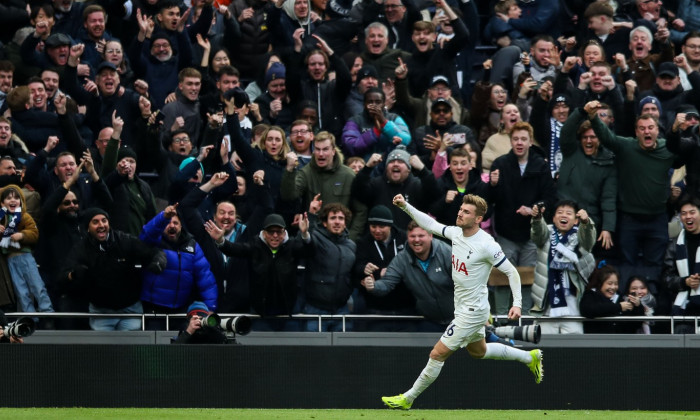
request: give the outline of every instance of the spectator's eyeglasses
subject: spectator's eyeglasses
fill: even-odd
[[[283,229],[270,229],[264,231],[271,236],[280,236],[284,235],[285,230]]]
[[[79,204],[79,200],[75,199],[71,200],[65,200],[61,203],[65,206],[67,206],[71,204],[77,205]]]
[[[185,137],[186,138],[175,138],[171,141],[176,144],[184,143],[188,143],[191,141],[190,139]]]
[[[290,132],[290,134],[295,136],[298,135],[304,135],[310,132],[308,131],[310,130],[304,129],[300,130],[294,130]]]
[[[451,109],[445,108],[437,108],[439,109],[435,109],[432,111],[436,114],[446,114],[452,112]]]

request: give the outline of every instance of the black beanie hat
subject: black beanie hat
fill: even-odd
[[[122,159],[126,157],[130,157],[134,159],[136,161],[138,161],[136,152],[135,152],[134,148],[125,145],[119,149],[117,160],[117,162],[121,161]]]
[[[82,214],[81,219],[85,234],[88,232],[88,227],[90,222],[95,216],[100,215],[104,215],[109,221],[109,214],[104,210],[98,207],[92,207],[85,210]]]
[[[377,205],[372,208],[369,213],[368,218],[368,224],[381,225],[389,226],[394,223],[393,219],[393,215],[390,209],[383,205]]]

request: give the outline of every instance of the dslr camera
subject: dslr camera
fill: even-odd
[[[3,328],[3,336],[10,338],[18,339],[30,336],[35,332],[36,328],[36,324],[32,318],[26,317],[22,317],[9,324]]]

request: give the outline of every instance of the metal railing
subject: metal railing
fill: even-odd
[[[694,326],[694,331],[699,331],[700,321],[700,316],[627,316],[605,317],[591,319],[579,316],[555,317],[546,317],[524,316],[516,323],[520,326],[535,323],[570,321],[589,322],[608,322],[612,321],[633,322],[670,322],[670,334],[674,333],[675,324],[682,322],[692,322]],[[166,329],[170,329],[171,321],[177,319],[186,319],[186,314],[125,314],[106,314],[75,312],[10,312],[5,315],[10,318],[29,317],[43,319],[60,319],[64,318],[71,319],[98,318],[141,318],[141,329],[145,331],[146,320],[155,319],[165,319]],[[309,320],[318,320],[318,332],[323,332],[323,322],[341,320],[342,332],[347,332],[347,322],[353,320],[415,321],[424,321],[424,317],[416,315],[395,315],[359,314],[329,315],[307,314],[296,314],[289,316],[277,316],[272,319]],[[260,319],[260,315],[254,314],[230,313],[218,313],[223,318],[244,315],[254,319]],[[507,315],[493,315],[494,320],[508,322]]]

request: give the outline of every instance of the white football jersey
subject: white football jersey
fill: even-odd
[[[505,256],[500,245],[495,241],[493,237],[481,229],[475,234],[469,237],[464,236],[462,228],[455,226],[446,226],[436,221],[426,214],[419,211],[408,203],[405,210],[422,228],[452,241],[452,277],[455,287],[454,297],[455,317],[468,316],[470,312],[488,308],[488,291],[487,284],[492,268],[495,267],[508,276],[513,298],[513,306],[522,307],[522,298],[519,275],[516,269]]]

